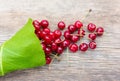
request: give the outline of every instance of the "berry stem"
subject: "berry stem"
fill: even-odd
[[[92,13],[92,9],[89,9],[88,13],[84,16],[83,17],[81,20],[82,21],[84,21],[86,17],[87,18],[89,15],[91,11]]]

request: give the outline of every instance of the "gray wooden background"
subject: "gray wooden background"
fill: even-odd
[[[90,50],[85,53],[83,53],[79,51],[76,53],[67,52],[65,51],[61,57],[62,57],[62,61],[60,62],[55,61],[52,65],[50,72],[48,69],[48,66],[38,67],[38,68],[21,71],[17,71],[9,74],[3,77],[0,77],[0,81],[120,81],[120,29],[120,0],[0,0],[0,44],[1,44],[6,40],[8,39],[26,23],[28,18],[31,17],[31,18],[40,20],[44,19],[48,19],[50,23],[50,28],[52,29],[56,29],[57,27],[56,25],[58,21],[63,20],[67,25],[73,23],[77,20],[79,20],[86,14],[89,9],[92,9],[93,11],[84,21],[84,25],[86,25],[90,22],[94,23],[98,26],[103,26],[105,30],[105,32],[104,36],[97,38],[96,42],[97,42],[98,47],[94,51]],[[82,41],[87,42],[87,39]]]

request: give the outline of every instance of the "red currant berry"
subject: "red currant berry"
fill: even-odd
[[[49,45],[52,43],[52,39],[51,36],[45,36],[44,39],[45,43]]]
[[[71,36],[69,31],[65,31],[64,34],[65,39],[70,39]]]
[[[81,30],[78,30],[78,34],[82,37],[86,36],[85,35],[85,30],[81,29],[83,30],[79,29]]]
[[[62,47],[65,48],[69,46],[70,44],[70,40],[66,40],[66,38],[62,43]]]
[[[79,40],[79,37],[75,35],[71,36],[71,41],[75,43],[76,42]]]
[[[87,27],[87,28],[90,32],[94,32],[96,28],[96,25],[92,23],[89,23]]]
[[[46,20],[42,20],[40,24],[43,28],[47,28],[49,24],[50,23]]]
[[[53,32],[50,32],[49,34],[52,38],[53,41],[55,38],[55,36]]]
[[[33,23],[34,28],[35,26],[35,30],[39,31],[40,29],[40,24],[38,20],[34,20]]]
[[[56,43],[53,42],[51,46],[52,51],[56,51],[58,47]]]
[[[46,58],[46,64],[50,64],[52,59],[48,56]]]
[[[44,51],[46,55],[50,55],[51,53],[51,48],[50,47],[46,47]]]
[[[43,49],[44,51],[46,49],[46,45],[44,43],[41,44]]]
[[[58,28],[62,30],[65,28],[65,23],[62,21],[61,20],[58,24]]]
[[[40,36],[43,40],[46,36],[47,34],[45,31],[41,31]]]
[[[35,30],[35,33],[40,40],[42,38],[41,35],[42,32],[40,31]]]
[[[81,43],[79,47],[80,50],[83,51],[87,51],[88,47],[88,44],[84,43]]]
[[[72,52],[74,52],[78,51],[78,47],[77,44],[72,44],[69,46],[69,50]]]
[[[96,39],[96,34],[92,33],[88,35],[89,39],[94,40]]]
[[[56,44],[61,43],[61,39],[60,38],[56,38],[58,39],[54,39],[56,40],[54,41]]]
[[[55,38],[60,38],[62,34],[63,33],[59,30],[55,30],[54,32]]]
[[[74,26],[78,29],[80,29],[83,25],[83,23],[78,20],[78,21],[75,22]]]
[[[42,30],[48,34],[50,33],[50,29],[48,28],[44,28],[46,29]]]
[[[95,49],[97,45],[96,46],[96,42],[93,41],[89,43],[89,47],[92,49]]]
[[[99,36],[103,35],[104,31],[105,30],[101,27],[98,27],[96,30],[97,35]]]
[[[59,54],[62,54],[63,52],[63,48],[59,46],[57,50],[58,55]]]
[[[75,32],[77,28],[73,25],[69,25],[68,28],[68,29],[71,33]]]

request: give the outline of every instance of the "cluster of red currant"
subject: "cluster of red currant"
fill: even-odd
[[[41,41],[42,46],[46,56],[46,64],[50,64],[51,60],[51,57],[49,56],[57,54],[58,55],[62,54],[65,48],[66,50],[67,46],[71,52],[75,52],[79,50],[78,49],[81,51],[87,51],[88,49],[88,47],[92,49],[95,49],[96,47],[96,42],[93,40],[95,40],[97,36],[99,36],[103,35],[104,31],[105,30],[101,27],[96,28],[96,25],[92,23],[89,23],[87,27],[88,31],[91,32],[88,36],[89,40],[90,38],[90,42],[89,44],[85,43],[82,43],[78,46],[76,43],[77,41],[82,39],[85,35],[85,30],[83,28],[83,23],[81,21],[77,21],[73,24],[69,25],[67,29],[66,27],[66,24],[62,21],[61,20],[58,24],[58,29],[54,30],[56,31],[52,31],[47,27],[49,26],[49,22],[46,20],[42,20],[40,23],[38,20],[34,20],[33,23],[34,28],[35,26],[35,33],[37,36]],[[62,34],[62,30],[64,30],[63,35]]]

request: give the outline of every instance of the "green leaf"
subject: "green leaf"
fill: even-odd
[[[2,45],[0,48],[0,76],[3,76],[7,73],[14,71],[19,70],[30,68],[36,67],[40,66],[45,65],[45,55],[40,44],[40,41],[34,33],[34,28],[32,24],[32,19],[29,19],[26,25],[21,29],[10,39],[4,43]]]

